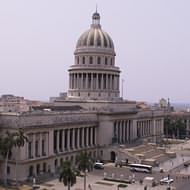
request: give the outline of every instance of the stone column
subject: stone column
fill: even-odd
[[[115,88],[113,89],[117,90],[117,75],[115,75],[114,78],[115,84]]]
[[[96,89],[98,89],[98,73],[96,73]]]
[[[119,143],[123,142],[122,141],[122,135],[121,137],[122,129],[122,123],[123,122],[119,121]]]
[[[67,134],[67,146],[69,152],[70,150],[70,129],[68,129]]]
[[[35,145],[36,137],[36,133],[33,133],[32,144],[32,155],[34,159],[36,157],[36,153],[35,155],[36,151],[36,146]]]
[[[97,128],[96,126],[94,132],[95,130],[95,135],[94,133],[95,137],[95,145],[97,145]]]
[[[71,73],[69,73],[69,89],[71,89]]]
[[[57,147],[56,148],[58,154],[59,152],[59,130],[57,130]]]
[[[112,86],[110,87],[112,91],[113,89],[113,83],[114,85],[113,80],[113,75],[111,73],[111,77],[110,75],[111,79],[110,79],[111,83],[110,85]]]
[[[70,89],[72,89],[72,73],[70,73],[69,77],[70,75]]]
[[[76,88],[79,89],[80,87],[80,82],[79,73],[77,73],[76,76]]]
[[[91,91],[93,88],[93,73],[90,73],[91,79]]]
[[[77,129],[73,128],[73,132],[72,141],[72,148],[75,149],[75,130]]]
[[[116,88],[116,87],[115,74],[114,76],[113,74],[113,90],[117,89]]]
[[[106,74],[106,89],[108,90],[109,89],[108,84],[108,74]]]
[[[65,129],[63,129],[62,132],[62,149],[64,153],[65,150]]]
[[[78,128],[77,133],[77,147],[79,150],[80,146],[80,128]]]
[[[93,145],[93,127],[91,127],[91,139],[90,137],[91,143],[90,143],[92,147]]]
[[[84,134],[84,128],[82,128],[82,149],[84,146],[84,137],[85,139]]]
[[[49,132],[46,132],[45,135],[45,150],[46,156],[49,156],[49,142],[48,144],[49,140]]]
[[[133,138],[133,132],[132,134],[133,131],[131,129],[131,121],[129,119],[128,123],[129,137],[129,141],[130,143]]]
[[[77,88],[76,87],[75,74],[74,72],[73,74],[73,89]]]
[[[101,89],[103,90],[104,89],[103,86],[103,82],[104,82],[103,78],[103,74],[101,74]]]
[[[120,135],[120,121],[118,121],[118,127],[117,125],[118,129],[117,127],[118,131],[118,142],[119,144],[121,140]]]
[[[81,89],[84,89],[83,78],[83,73],[81,73]]]
[[[42,156],[42,133],[39,133],[39,155]]]
[[[117,77],[117,90],[119,90],[119,74]]]
[[[86,73],[86,89],[88,89],[88,73]]]
[[[124,135],[123,139],[124,137],[124,143],[126,143],[126,120],[122,121],[125,122],[123,124],[124,128],[123,132],[124,134],[122,135]]]
[[[123,121],[121,119],[120,124],[120,143],[122,143],[122,142],[123,138],[122,140],[123,136],[122,132],[123,128]]]
[[[77,79],[78,75],[77,72],[76,74],[75,72],[75,89],[78,89],[78,77]]]
[[[73,129],[70,129],[70,145],[69,143],[70,149],[73,149]]]
[[[88,132],[89,127],[86,127],[86,138],[85,136],[86,140],[86,145],[88,148],[89,144],[89,140],[88,142],[89,138],[89,130]]]
[[[128,120],[126,120],[125,123],[125,132],[126,138],[126,142],[128,142]]]

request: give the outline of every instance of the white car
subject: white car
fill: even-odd
[[[97,169],[104,169],[104,167],[103,163],[99,162],[95,162],[94,164],[94,168]]]
[[[171,184],[174,180],[171,178],[168,179],[168,177],[164,177],[166,178],[162,178],[160,181],[160,184]]]

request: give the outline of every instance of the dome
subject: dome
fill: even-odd
[[[101,28],[100,21],[100,17],[99,13],[95,12],[92,17],[92,21],[91,28],[82,34],[78,40],[76,47],[77,49],[79,48],[88,47],[92,47],[105,48],[114,49],[114,45],[112,40],[110,36],[104,31]]]

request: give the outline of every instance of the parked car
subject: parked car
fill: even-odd
[[[171,184],[174,180],[172,178],[164,177],[166,178],[162,178],[160,181],[160,184]]]
[[[104,169],[104,164],[100,162],[95,162],[94,165],[94,169]]]

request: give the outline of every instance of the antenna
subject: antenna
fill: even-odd
[[[98,6],[96,2],[96,4],[96,12],[97,14],[97,10]]]

